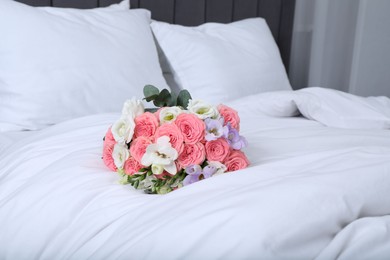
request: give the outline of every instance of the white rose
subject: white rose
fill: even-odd
[[[159,114],[159,118],[161,123],[171,122],[175,120],[177,116],[183,112],[179,107],[166,107],[162,109],[161,110]]]
[[[130,118],[126,118],[122,117],[122,118],[115,122],[112,126],[111,130],[114,138],[116,142],[123,144],[125,143],[129,143],[133,137],[135,125],[134,119]]]
[[[207,164],[212,167],[214,167],[218,170],[213,174],[213,176],[224,173],[226,172],[227,168],[225,165],[217,161],[208,161]]]
[[[141,100],[137,100],[134,98],[130,99],[132,100],[126,100],[123,106],[122,111],[122,116],[126,118],[129,117],[133,119],[137,116],[143,114],[144,112],[144,106]]]
[[[128,150],[126,145],[118,143],[116,144],[115,145],[113,150],[112,157],[113,157],[115,166],[119,169],[122,169],[126,160],[129,158],[129,150]]]
[[[189,100],[188,108],[189,112],[194,114],[198,116],[201,120],[208,118],[216,119],[219,117],[219,113],[216,107],[210,105],[202,101],[198,100]]]

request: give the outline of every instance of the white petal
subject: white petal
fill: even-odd
[[[160,146],[165,146],[170,145],[169,140],[170,142],[170,138],[167,136],[162,136],[157,139],[157,144]]]
[[[164,169],[171,174],[174,175],[177,173],[176,165],[173,161],[171,164],[167,165],[164,166]]]
[[[153,154],[151,153],[145,153],[141,159],[141,164],[145,166],[150,166],[153,162]]]
[[[137,116],[142,114],[143,112],[144,114],[144,106],[141,100],[136,100],[134,97],[130,100],[126,100],[126,101],[123,106],[122,111],[122,115],[129,117],[129,116],[133,119]]]
[[[158,156],[153,156],[153,160],[152,163],[155,164],[163,165],[167,165],[171,163],[171,160],[167,158],[162,158]]]
[[[164,147],[160,147],[159,152],[161,154],[167,155],[166,156],[166,157],[172,160],[176,160],[178,156],[178,153],[174,148],[165,146]]]
[[[116,143],[118,144],[115,144],[112,155],[113,157],[115,166],[120,169],[124,167],[123,166],[125,162],[129,157],[129,152],[126,146],[122,145],[124,144]]]
[[[182,111],[179,107],[166,107],[162,109],[161,110],[159,116],[160,122],[163,123],[170,122],[174,121],[179,114],[183,112]]]

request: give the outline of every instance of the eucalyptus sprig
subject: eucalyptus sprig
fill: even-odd
[[[153,101],[153,104],[157,107],[176,106],[180,106],[184,109],[187,109],[188,105],[190,99],[192,99],[190,93],[186,90],[181,90],[178,95],[166,89],[161,90],[161,93],[159,89],[152,85],[146,85],[143,90],[143,91],[145,98],[143,99],[149,102]]]

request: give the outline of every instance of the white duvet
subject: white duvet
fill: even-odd
[[[117,119],[118,115],[98,115],[81,118],[56,125],[21,139],[0,153],[0,259],[315,259],[387,259],[390,255],[390,130],[386,129],[389,107],[385,98],[375,99],[349,100],[365,113],[357,114],[341,109],[341,116],[332,123],[330,109],[338,110],[334,104],[316,111],[309,103],[307,96],[327,96],[335,102],[341,95],[336,92],[323,93],[321,89],[313,89],[303,92],[266,93],[242,99],[230,104],[239,111],[241,118],[241,132],[248,140],[249,146],[245,151],[251,162],[250,168],[204,180],[165,195],[147,195],[130,187],[117,184],[118,176],[107,170],[101,159],[102,139],[109,125]],[[361,116],[376,112],[375,121]],[[297,111],[310,118],[296,117]],[[335,123],[337,127],[328,126]]]

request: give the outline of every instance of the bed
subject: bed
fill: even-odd
[[[204,0],[133,0],[129,3],[109,0],[92,1],[32,0],[19,1],[39,8],[32,7],[9,0],[0,1],[0,34],[6,35],[0,47],[0,259],[389,259],[390,248],[390,99],[386,97],[360,97],[334,90],[314,87],[293,91],[287,77],[295,1],[289,0]],[[149,195],[128,185],[118,185],[119,177],[108,169],[102,160],[103,138],[108,128],[118,119],[123,101],[134,96],[142,98],[142,88],[146,83],[175,90],[186,88],[198,98],[203,98],[212,103],[222,102],[238,111],[241,119],[240,131],[250,145],[244,150],[250,162],[250,167],[197,182],[164,195]]]

